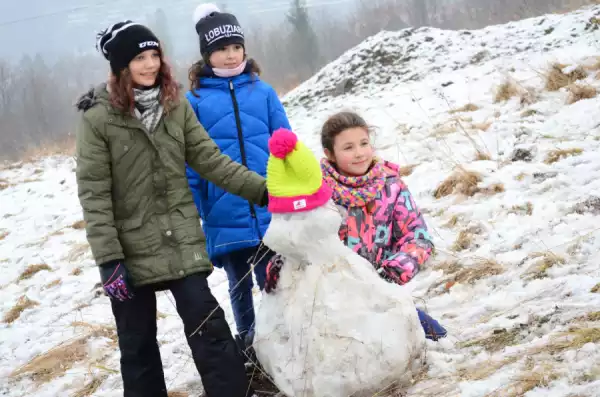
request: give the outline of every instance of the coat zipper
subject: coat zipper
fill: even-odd
[[[240,115],[239,114],[239,109],[234,89],[233,81],[229,80],[229,89],[233,104],[236,123],[238,136],[238,140],[240,148],[242,163],[247,168],[247,162],[243,137]],[[257,218],[256,212],[254,207],[250,202],[249,204],[251,217],[255,219]]]

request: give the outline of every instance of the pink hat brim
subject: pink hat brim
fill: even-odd
[[[269,194],[269,200],[268,211],[272,213],[293,213],[309,211],[324,205],[329,201],[332,196],[332,190],[324,181],[318,191],[310,195],[303,195],[291,197],[276,197]]]

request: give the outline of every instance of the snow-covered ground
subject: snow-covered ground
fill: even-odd
[[[437,256],[410,284],[419,305],[425,307],[451,331],[445,343],[428,344],[428,366],[407,394],[411,396],[571,396],[600,396],[600,240],[598,236],[600,208],[600,98],[590,98],[568,104],[569,89],[547,90],[546,82],[551,63],[563,63],[566,74],[581,64],[585,72],[578,85],[600,89],[597,73],[599,6],[564,15],[552,15],[466,33],[426,29],[377,34],[327,67],[284,99],[293,126],[305,142],[320,155],[319,127],[328,115],[343,109],[357,110],[377,129],[375,140],[380,156],[414,168],[405,178],[435,237]],[[11,323],[0,323],[0,396],[121,396],[118,355],[108,299],[98,294],[98,274],[86,245],[71,158],[54,157],[0,171],[0,310],[4,317],[16,304],[34,301]],[[170,293],[159,293],[158,327],[165,374],[170,390],[193,394],[201,388]],[[216,271],[209,280],[232,323],[224,273]],[[505,101],[494,101],[497,88],[508,80],[518,95]],[[19,279],[29,265],[48,265],[29,278]],[[450,175],[456,175],[457,188],[437,189]],[[43,359],[23,368],[39,353]],[[454,111],[469,104],[468,111]],[[460,189],[474,194],[461,196]]]

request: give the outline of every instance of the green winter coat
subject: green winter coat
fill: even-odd
[[[105,83],[80,97],[76,107],[84,113],[77,134],[77,164],[76,173],[79,199],[83,209],[87,238],[97,265],[122,258],[132,277],[134,286],[138,286],[181,278],[197,272],[211,271],[212,267],[205,250],[205,239],[186,176],[186,162],[204,178],[233,194],[239,195],[259,206],[266,204],[266,187],[264,178],[222,154],[216,145],[199,123],[187,100],[183,97],[176,107],[163,116],[152,134],[147,133],[142,123],[133,116],[119,112],[109,104]]]

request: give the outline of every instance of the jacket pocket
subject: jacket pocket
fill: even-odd
[[[144,222],[142,217],[115,221],[115,225],[118,232],[120,242],[126,258],[131,257],[150,256],[156,254],[160,249],[162,242],[162,238],[158,226],[153,218],[146,222]]]
[[[178,242],[182,243],[191,244],[204,242],[205,240],[204,234],[202,230],[198,210],[195,205],[192,204],[180,207],[175,210],[172,216],[172,220],[174,228],[175,238]]]

